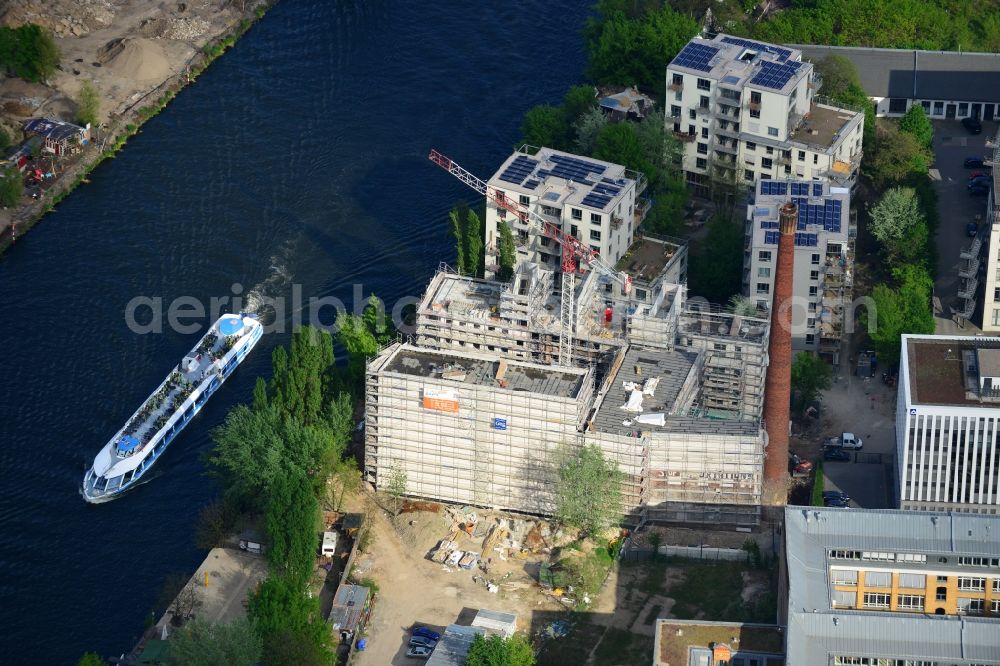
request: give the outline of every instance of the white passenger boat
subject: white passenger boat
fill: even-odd
[[[80,493],[88,502],[97,503],[113,499],[138,483],[177,435],[192,419],[262,337],[263,327],[254,316],[243,314],[228,314],[220,317],[199,342],[129,419],[124,427],[101,449],[84,478]]]

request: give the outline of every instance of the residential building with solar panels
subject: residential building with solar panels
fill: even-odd
[[[608,265],[615,265],[629,248],[646,207],[640,205],[637,213],[637,198],[647,186],[644,176],[615,164],[578,156],[543,147],[533,154],[527,148],[514,152],[487,182],[500,195],[518,202],[577,238],[599,254]],[[515,217],[502,207],[488,204],[485,218],[486,274],[491,279],[496,273],[500,223],[505,222],[512,228],[518,248],[518,265],[528,261],[559,273],[561,266],[560,245],[555,241],[535,232],[529,224]]]
[[[822,84],[811,63],[803,62],[801,51],[720,34],[711,39],[693,38],[666,68],[667,97],[665,103],[668,129],[684,142],[684,169],[687,181],[695,195],[708,196],[714,183],[735,185],[763,180],[796,179],[828,179],[838,186],[853,187],[862,155],[863,113],[826,104],[816,94]]]
[[[779,229],[779,207],[790,201],[797,205],[798,222],[795,237],[795,253],[793,277],[792,338],[793,351],[814,351],[837,365],[843,335],[845,311],[852,301],[854,250],[854,230],[850,221],[850,190],[822,181],[784,181],[763,180],[756,182],[754,198],[747,205],[746,237],[748,241],[744,254],[743,295],[755,300],[759,308],[767,310],[772,304]]]

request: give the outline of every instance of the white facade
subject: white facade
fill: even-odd
[[[515,151],[488,181],[488,186],[499,197],[508,199],[532,211],[597,252],[607,264],[614,265],[629,248],[640,220],[636,213],[636,198],[645,187],[645,177],[618,165],[542,147],[534,154]],[[539,232],[533,223],[523,221],[488,199],[485,219],[486,278],[494,277],[498,268],[499,223],[506,222],[514,233],[518,254],[517,266],[528,261],[557,272],[561,271],[561,245]]]
[[[777,257],[778,208],[791,200],[799,205],[793,272],[792,340],[793,350],[824,353],[837,363],[843,329],[845,304],[850,304],[853,279],[853,242],[850,229],[850,194],[847,188],[832,187],[826,182],[794,181],[760,181],[756,184],[754,201],[747,205],[747,248],[744,254],[743,293],[755,301],[759,309],[769,310],[773,301],[774,275]]]
[[[667,128],[685,143],[683,166],[689,184],[697,191],[707,189],[711,180],[732,184],[790,177],[805,179],[829,178],[838,184],[853,187],[861,157],[863,114],[820,103],[814,96],[821,84],[810,63],[802,62],[800,51],[719,34],[712,40],[694,38],[667,67]]]
[[[1000,377],[1000,338],[904,335],[902,340],[896,422],[897,461],[899,484],[899,509],[972,512],[996,514],[1000,508]]]
[[[988,246],[980,249],[981,242],[977,238],[968,257],[963,254],[962,258],[970,262],[966,269],[972,269],[970,276],[966,281],[965,288],[974,297],[980,259],[985,265],[985,281],[983,319],[981,328],[985,332],[1000,333],[1000,203],[997,199],[997,189],[1000,184],[1000,170],[996,166],[1000,161],[1000,132],[993,142],[992,162],[994,166],[992,175],[993,185],[988,196],[984,219],[989,228]],[[964,277],[960,271],[960,277]]]

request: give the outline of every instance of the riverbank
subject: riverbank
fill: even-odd
[[[0,108],[8,124],[31,116],[46,116],[72,121],[76,108],[69,94],[89,79],[98,90],[102,106],[108,108],[97,127],[92,128],[92,140],[76,155],[56,160],[58,179],[45,188],[38,199],[28,199],[19,207],[0,211],[0,255],[21,237],[79,185],[87,182],[87,177],[103,160],[114,157],[145,122],[159,113],[185,87],[194,82],[203,71],[229,48],[275,4],[276,0],[262,0],[258,2],[230,3],[222,10],[209,8],[207,3],[182,4],[170,9],[165,5],[113,17],[119,22],[89,33],[84,25],[63,20],[56,25],[57,42],[63,55],[59,73],[52,77],[50,85],[28,84],[18,79],[5,79],[0,97]],[[3,20],[45,21],[45,16],[33,14],[21,4],[20,14],[11,19],[9,8]],[[83,73],[88,57],[98,58],[89,64],[91,72]],[[94,21],[111,23],[111,18],[98,16]],[[211,12],[207,18],[198,15],[198,11]],[[180,11],[183,17],[169,16]]]

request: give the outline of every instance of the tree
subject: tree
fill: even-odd
[[[642,172],[650,183],[655,182],[658,175],[658,170],[647,158],[647,149],[640,141],[635,127],[630,123],[616,123],[606,125],[598,135],[593,157],[610,162],[617,163],[634,170]]]
[[[791,370],[791,383],[795,396],[795,400],[793,406],[796,412],[801,413],[814,401],[821,391],[827,390],[831,387],[832,371],[830,366],[817,356],[806,352],[799,352],[794,359]]]
[[[450,226],[455,239],[456,249],[456,268],[460,273],[464,273],[465,262],[465,226],[468,208],[464,202],[459,202],[452,210],[449,214]]]
[[[870,225],[870,232],[883,246],[894,264],[911,263],[926,260],[926,253],[929,231],[925,217],[915,190],[908,187],[896,187],[885,192],[877,204],[870,209],[871,220]]]
[[[844,56],[831,54],[814,63],[814,68],[820,75],[822,79],[822,94],[829,97],[834,98],[848,91],[851,86],[861,87],[860,77],[854,63]]]
[[[406,471],[399,466],[394,464],[391,469],[385,486],[386,492],[393,501],[394,508],[394,512],[398,512],[400,503],[402,496],[406,493],[408,480]]]
[[[81,87],[77,103],[77,120],[80,125],[96,125],[97,123],[100,106],[100,99],[97,91],[90,81],[84,81]]]
[[[220,481],[226,498],[237,506],[252,509],[259,509],[264,507],[272,482],[283,467],[285,450],[283,442],[284,430],[281,420],[273,408],[262,411],[253,411],[244,405],[237,405],[228,413],[224,423],[210,433],[216,446],[205,456],[209,473]]]
[[[221,546],[232,531],[236,518],[236,513],[230,505],[224,501],[214,500],[200,509],[195,540],[197,547],[206,550]]]
[[[596,445],[588,445],[578,448],[572,448],[564,445],[558,453],[558,484],[556,490],[556,503],[555,516],[560,523],[577,527],[591,533],[596,533],[617,523],[622,514],[621,501],[621,486],[622,474],[614,461],[606,461],[600,448]]]
[[[319,599],[307,596],[304,586],[280,576],[270,576],[249,599],[248,616],[263,639],[264,647],[264,657],[262,661],[270,666],[305,666],[329,664],[333,658],[330,647],[331,637],[329,626],[320,615]]]
[[[467,666],[534,666],[536,659],[530,644],[521,636],[516,634],[508,638],[496,635],[487,638],[482,635],[476,635],[470,647],[466,660]]]
[[[583,113],[577,120],[573,128],[575,137],[574,146],[577,154],[586,155],[591,155],[596,147],[597,138],[601,131],[608,123],[607,117],[600,108],[593,108]]]
[[[899,121],[899,131],[913,135],[921,146],[930,149],[933,141],[934,128],[923,107],[921,104],[914,104]]]
[[[221,664],[232,666],[252,666],[260,661],[262,654],[263,644],[260,636],[249,621],[243,617],[228,624],[212,624],[200,619],[193,620],[173,634],[167,644],[166,665],[171,666],[215,666]]]
[[[318,544],[317,529],[320,522],[318,502],[309,481],[301,471],[292,471],[287,474],[276,477],[271,489],[270,500],[265,518],[265,527],[269,539],[268,560],[271,573],[283,576],[289,580],[305,585],[314,567],[316,549]]]
[[[11,207],[18,205],[23,194],[24,187],[21,174],[14,168],[8,168],[0,174],[0,206]]]
[[[862,315],[862,322],[867,328],[879,358],[890,365],[899,361],[900,337],[903,333],[922,334],[934,333],[935,328],[931,300],[933,281],[924,268],[917,266],[903,266],[893,271],[898,287],[894,289],[882,284],[876,285],[872,292],[873,307]]]
[[[282,347],[277,348],[272,358],[273,375],[270,384],[269,398],[270,404],[281,416],[290,418],[304,425],[314,424],[322,419],[325,412],[325,398],[329,387],[330,373],[334,365],[333,339],[330,333],[319,328],[310,326],[302,326],[293,332],[290,344],[290,354],[285,354]]]
[[[29,23],[16,28],[0,27],[0,66],[13,75],[31,82],[43,82],[54,73],[59,63],[60,57],[59,51],[50,34],[38,25]]]
[[[562,107],[565,118],[565,123],[567,130],[567,142],[576,143],[576,124],[583,115],[598,108],[597,92],[592,85],[583,84],[571,87],[564,96]]]
[[[484,272],[485,253],[483,227],[479,215],[470,208],[467,212],[467,220],[465,230],[465,273],[474,277],[482,277]]]
[[[926,174],[931,163],[929,153],[912,134],[901,132],[891,123],[879,125],[877,129],[877,147],[873,158],[869,163],[870,176],[876,188],[881,190],[900,183],[917,174]]]
[[[734,294],[740,291],[742,279],[742,265],[744,230],[742,224],[731,221],[724,215],[716,215],[709,224],[706,238],[700,244],[698,253],[691,256],[689,262],[689,285],[690,293],[704,298],[713,303],[724,303]]]
[[[521,127],[522,143],[538,147],[549,147],[559,149],[568,148],[569,130],[565,114],[562,108],[547,104],[532,107],[525,115]]]
[[[502,282],[508,282],[513,278],[514,270],[516,266],[517,256],[516,246],[511,229],[507,223],[501,220],[498,224],[499,240],[498,244],[499,270],[496,278]]]
[[[76,666],[107,666],[105,661],[96,653],[92,652],[86,652],[78,662]]]

